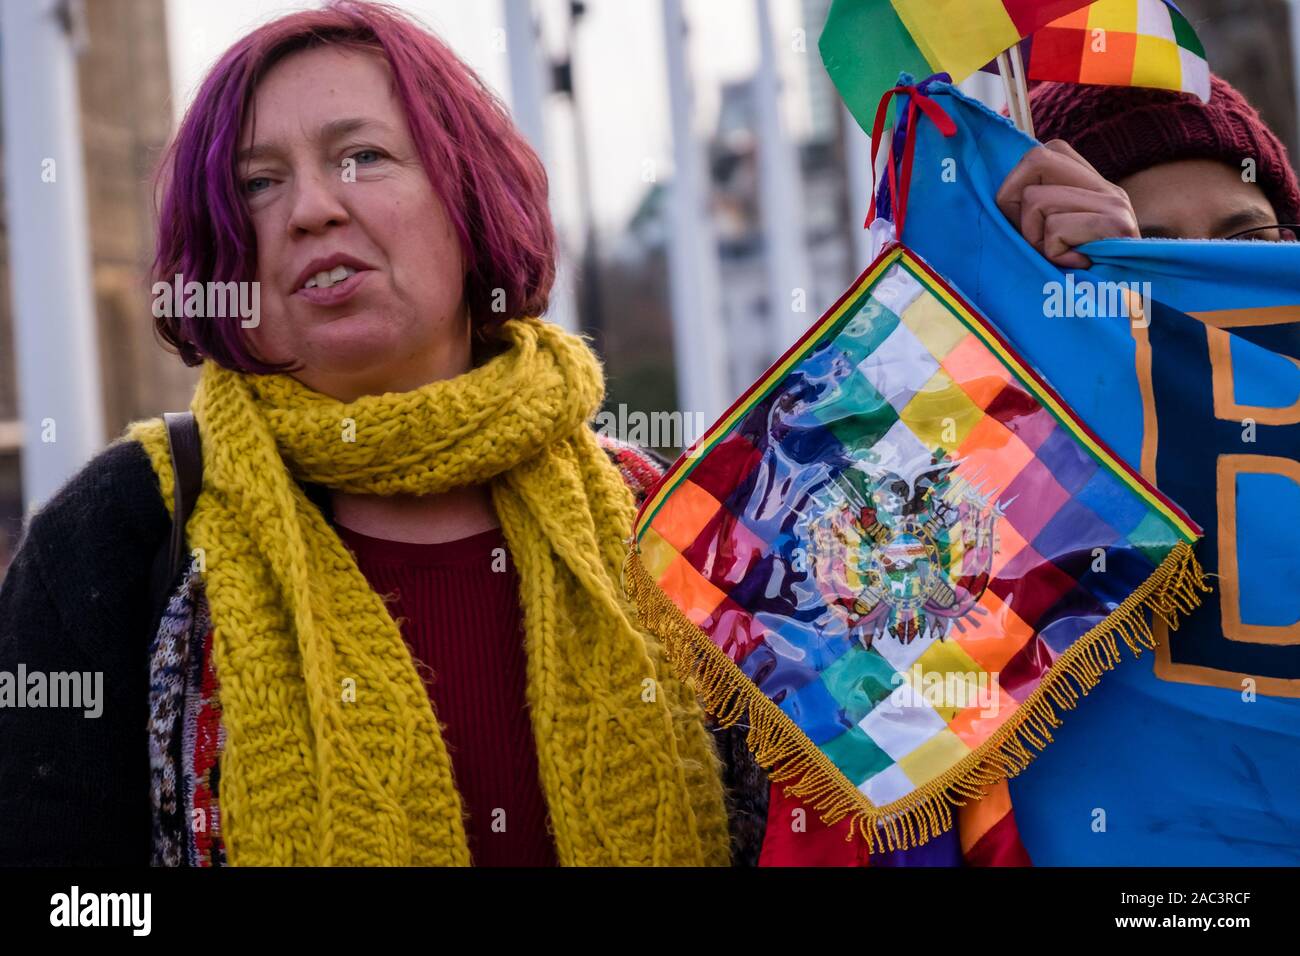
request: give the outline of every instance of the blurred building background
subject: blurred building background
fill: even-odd
[[[551,171],[565,260],[574,288],[559,306],[573,325],[595,332],[608,376],[607,408],[650,413],[681,409],[680,354],[675,354],[670,252],[674,239],[672,110],[681,108],[668,94],[663,0],[398,0],[436,31],[510,103],[512,70],[521,69],[523,39],[509,21],[510,10],[535,19],[536,85],[513,83],[536,102],[511,104],[545,133],[540,149]],[[302,0],[90,0],[83,5],[87,44],[77,64],[104,434],[113,437],[132,419],[186,407],[196,376],[154,338],[146,276],[153,249],[151,177],[159,155],[204,70],[236,37],[278,13],[315,4]],[[688,118],[702,161],[709,242],[716,259],[716,321],[721,332],[717,391],[731,401],[790,344],[789,302],[773,301],[769,272],[771,225],[764,222],[762,169],[770,126],[757,17],[769,6],[761,0],[680,0],[695,108]],[[813,322],[863,268],[860,239],[866,179],[864,136],[842,108],[817,55],[817,40],[830,0],[769,0],[782,134],[796,178],[787,197],[799,212],[792,239],[805,255],[806,324]],[[1292,9],[1288,0],[1179,0],[1207,47],[1210,65],[1245,92],[1299,157]],[[7,223],[0,217],[0,575],[17,540],[25,511],[20,466],[23,444],[14,358]],[[999,106],[997,81],[975,90]],[[671,454],[680,449],[660,437],[659,448]]]
[[[1265,119],[1288,146],[1293,164],[1300,163],[1300,129],[1296,99],[1300,83],[1294,46],[1292,17],[1300,17],[1294,0],[1179,0],[1178,5],[1197,31],[1205,47],[1211,68],[1235,86],[1258,108]]]
[[[96,0],[84,6],[86,47],[79,60],[79,87],[96,329],[98,333],[104,434],[116,436],[129,421],[163,411],[185,409],[197,375],[155,341],[145,277],[153,252],[151,173],[172,129],[170,82],[164,0]],[[6,566],[20,530],[23,514],[20,459],[24,437],[19,420],[8,249],[13,240],[5,219],[0,219],[0,569]],[[0,177],[0,197],[7,186]]]

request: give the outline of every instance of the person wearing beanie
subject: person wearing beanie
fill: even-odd
[[[1300,186],[1283,144],[1244,97],[1225,80],[1213,75],[1210,102],[1204,103],[1192,95],[1161,90],[1044,82],[1031,88],[1030,101],[1036,133],[1044,145],[1028,152],[1007,177],[996,196],[999,207],[1039,252],[1061,268],[1087,268],[1091,262],[1074,248],[1089,241],[1106,238],[1208,238],[1295,239],[1295,234],[1282,226],[1300,221]]]
[[[1293,597],[1295,568],[1285,534],[1296,454],[1295,417],[1275,408],[1292,400],[1287,369],[1300,354],[1289,305],[1294,246],[1241,249],[1201,242],[1184,251],[1171,242],[1150,244],[1162,263],[1145,271],[1140,248],[1111,260],[1130,277],[1178,284],[1175,273],[1205,278],[1202,292],[1184,294],[1126,330],[1110,322],[1111,339],[1088,355],[1056,351],[1043,370],[1049,377],[1075,364],[1091,372],[1097,413],[1126,423],[1110,433],[1128,438],[1132,464],[1206,529],[1197,549],[1214,584],[1203,606],[1157,639],[1156,662],[1123,664],[1054,735],[1053,745],[1009,785],[1023,846],[1036,866],[1275,866],[1300,864],[1300,791],[1295,786],[1295,657],[1280,657],[1291,618],[1262,602]],[[1000,185],[996,204],[1042,256],[1065,270],[1092,266],[1079,246],[1105,238],[1295,242],[1300,213],[1300,184],[1283,144],[1239,91],[1213,75],[1209,101],[1171,91],[1058,83],[1039,83],[1030,90],[1030,108],[1041,147],[1029,149]],[[1266,267],[1277,271],[1264,292],[1251,281]],[[1253,409],[1236,403],[1244,395],[1265,396]],[[1236,517],[1252,507],[1260,517],[1247,524]],[[1246,631],[1241,619],[1268,625]],[[1252,260],[1243,277],[1234,264]],[[1088,387],[1080,377],[1071,398]]]

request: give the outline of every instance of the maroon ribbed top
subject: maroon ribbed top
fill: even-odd
[[[385,597],[424,678],[450,752],[456,784],[468,814],[467,835],[475,866],[557,866],[554,842],[547,828],[548,812],[539,777],[536,748],[526,698],[526,661],[518,576],[500,527],[452,542],[425,544],[381,540],[335,525],[342,540],[356,555],[358,566],[374,590]]]

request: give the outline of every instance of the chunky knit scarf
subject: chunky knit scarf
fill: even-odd
[[[558,856],[563,865],[724,865],[730,860],[720,765],[693,694],[671,677],[655,639],[640,630],[618,584],[634,501],[587,424],[604,397],[600,365],[583,340],[539,319],[523,319],[503,326],[509,348],[463,375],[412,390],[340,403],[284,375],[244,375],[207,363],[192,404],[203,437],[204,483],[186,532],[199,558],[214,624],[214,655],[227,740],[222,770],[223,827],[230,863],[237,865],[464,865],[471,860],[451,762],[421,677],[397,626],[341,541],[294,479],[364,494],[433,494],[486,482],[520,577],[527,660],[527,696]],[[133,424],[126,435],[146,445],[170,509],[172,477],[161,420]]]

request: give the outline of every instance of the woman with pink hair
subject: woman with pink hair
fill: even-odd
[[[239,40],[209,73],[161,165],[154,312],[159,335],[202,373],[188,419],[138,421],[35,515],[0,594],[0,671],[103,673],[102,712],[0,708],[0,863],[148,863],[176,865],[726,865],[731,859],[723,761],[692,693],[677,682],[623,595],[618,578],[637,499],[660,473],[653,459],[591,430],[604,390],[601,366],[584,340],[542,320],[555,271],[545,172],[497,100],[443,42],[383,5],[343,1],[273,21]],[[183,467],[196,430],[202,469]],[[230,315],[230,290],[255,308]],[[190,552],[172,575],[169,555]]]

